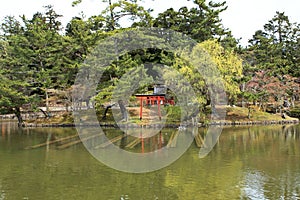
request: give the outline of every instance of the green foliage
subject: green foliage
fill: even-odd
[[[51,7],[47,5],[45,14],[39,13],[34,14],[31,20],[22,15],[22,24],[13,18],[8,17],[1,27],[4,32],[2,48],[5,50],[1,57],[0,63],[2,76],[1,83],[3,84],[10,85],[10,91],[3,85],[2,88],[6,93],[11,102],[6,101],[1,104],[3,109],[14,110],[19,110],[24,104],[31,103],[26,109],[34,109],[39,98],[29,98],[32,96],[47,95],[48,89],[64,89],[71,86],[74,76],[74,67],[77,65],[70,59],[68,50],[72,45],[59,33],[61,24],[58,18],[60,17]],[[9,84],[5,84],[5,80],[9,82]]]
[[[159,14],[157,18],[153,22],[153,26],[155,27],[171,29],[175,31],[183,33],[189,36],[198,42],[202,42],[214,38],[218,38],[226,48],[236,48],[237,42],[232,36],[230,31],[224,28],[221,22],[219,15],[227,9],[226,2],[218,3],[213,3],[212,1],[207,4],[204,0],[194,1],[195,6],[189,10],[187,7],[181,7],[177,12],[172,8],[167,9],[165,12]]]
[[[3,50],[0,55],[0,108],[1,112],[8,113],[15,113],[19,121],[19,125],[23,124],[22,123],[22,119],[20,113],[20,107],[25,104],[29,103],[31,99],[31,88],[29,87],[29,83],[32,79],[31,78],[32,73],[30,73],[28,66],[28,55],[30,55],[31,51],[23,48],[25,46],[29,44],[24,35],[24,31],[21,27],[19,22],[11,17],[7,17],[4,24],[2,26],[2,30],[5,31],[4,34],[3,40],[1,40],[1,49]]]
[[[230,103],[232,103],[236,101],[238,96],[240,93],[239,82],[242,77],[242,69],[243,71],[242,61],[236,53],[235,54],[233,50],[227,50],[222,47],[216,40],[207,40],[207,41],[200,43],[199,46],[203,48],[208,52],[213,63],[215,63],[218,69],[223,80],[224,86]]]
[[[0,76],[0,108],[2,112],[6,110],[8,110],[12,111],[16,108],[18,108],[25,104],[25,103],[29,103],[30,98],[28,94],[24,94],[24,90],[26,90],[27,85],[22,82],[23,81],[17,80],[10,80],[2,74]]]
[[[284,13],[279,12],[265,25],[263,30],[257,30],[250,41],[250,46],[243,50],[237,48],[237,41],[231,34],[230,30],[223,27],[219,15],[227,9],[226,2],[216,3],[203,0],[195,0],[192,8],[183,7],[178,10],[170,8],[160,14],[155,19],[151,15],[151,11],[139,5],[140,0],[100,0],[106,5],[103,10],[99,10],[99,15],[92,16],[86,19],[83,15],[72,19],[63,33],[60,19],[61,15],[57,14],[51,6],[46,6],[44,13],[38,12],[30,18],[23,16],[18,20],[13,17],[6,17],[1,26],[0,51],[0,110],[6,112],[13,112],[19,115],[21,108],[35,109],[48,97],[47,92],[51,90],[62,91],[60,95],[65,94],[67,101],[72,101],[70,91],[77,72],[95,46],[104,39],[117,33],[126,31],[120,21],[127,20],[131,21],[130,29],[141,27],[156,27],[171,29],[187,35],[198,42],[192,54],[195,58],[195,63],[200,63],[210,69],[215,65],[220,73],[220,78],[212,77],[202,77],[212,73],[204,70],[203,74],[199,73],[199,69],[186,61],[184,53],[163,51],[167,33],[162,28],[161,32],[162,38],[157,38],[157,43],[162,44],[160,48],[141,49],[122,54],[108,66],[97,86],[97,94],[88,94],[96,103],[96,107],[100,109],[104,105],[121,98],[121,94],[143,93],[148,92],[148,88],[156,81],[166,80],[167,85],[177,85],[177,92],[184,94],[191,94],[192,89],[195,94],[189,101],[194,105],[198,105],[202,111],[213,101],[210,96],[209,86],[215,82],[223,82],[230,104],[235,103],[240,95],[248,101],[257,101],[265,103],[271,100],[279,105],[281,98],[298,99],[299,84],[295,78],[300,76],[299,64],[300,60],[300,25],[296,23],[291,23]],[[168,107],[170,116],[179,114],[175,108]],[[75,6],[83,0],[74,0],[72,5]],[[175,91],[168,91],[168,95],[175,96]],[[240,83],[245,86],[245,90],[240,91]],[[134,85],[129,84],[136,81],[140,83]],[[146,71],[141,67],[147,64]],[[144,38],[145,42],[153,38]],[[158,65],[165,66],[162,70]],[[119,42],[117,45],[127,45]],[[174,99],[179,101],[180,97]]]
[[[102,9],[101,15],[97,16],[98,20],[100,18],[102,19],[100,20],[103,30],[108,31],[112,31],[116,29],[121,27],[120,23],[121,19],[128,19],[132,21],[134,27],[141,26],[147,26],[151,25],[152,18],[150,14],[151,10],[146,10],[141,6],[137,3],[141,0],[115,0],[117,1],[109,0],[102,0],[102,2],[107,4],[107,5],[103,11]],[[72,6],[75,6],[82,2],[82,0],[77,0],[73,1]]]
[[[249,39],[250,45],[248,49],[248,54],[247,58],[252,65],[256,65],[260,66],[260,69],[264,69],[271,70],[273,75],[278,74],[289,74],[295,76],[299,76],[299,42],[298,38],[300,33],[299,24],[293,23],[290,22],[288,17],[284,13],[276,12],[276,14],[268,23],[264,25],[264,30],[257,30],[250,41]]]
[[[294,108],[289,111],[289,116],[292,117],[299,118],[300,120],[300,108],[298,107]]]
[[[182,112],[180,107],[178,106],[166,106],[168,107],[164,107],[165,113],[166,111],[167,119],[167,123],[171,123],[169,124],[176,123],[180,123],[181,121],[181,116]]]

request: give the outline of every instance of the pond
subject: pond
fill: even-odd
[[[152,172],[138,174],[121,172],[106,166],[93,157],[82,143],[76,143],[76,139],[72,139],[67,143],[63,141],[29,149],[25,148],[48,141],[53,141],[72,136],[77,132],[74,128],[30,128],[19,129],[14,122],[1,122],[0,126],[1,130],[0,139],[0,200],[13,199],[57,199],[72,200],[76,199],[107,200],[111,199],[152,200],[168,199],[172,200],[228,199],[300,199],[300,125],[237,127],[225,128],[210,152],[204,158],[199,158],[200,147],[194,140],[190,146],[180,158],[168,166]],[[111,138],[120,137],[114,143],[129,151],[137,153],[146,153],[172,144],[168,142],[176,136],[177,129],[163,129],[156,135],[143,141],[134,140],[133,136],[128,136],[125,141],[119,130],[107,129],[104,133]],[[205,136],[206,129],[198,129],[200,140]],[[72,141],[74,145],[65,145]],[[176,144],[172,148],[177,149]]]

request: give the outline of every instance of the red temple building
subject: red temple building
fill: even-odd
[[[174,99],[173,98],[169,99],[166,98],[166,87],[163,85],[156,85],[155,87],[154,85],[154,90],[153,94],[137,94],[135,95],[136,97],[140,102],[140,120],[142,120],[142,116],[143,108],[144,105],[157,105],[158,107],[158,115],[160,120],[161,118],[161,113],[160,106],[163,105],[175,105]]]

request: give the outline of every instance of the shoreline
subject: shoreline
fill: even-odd
[[[38,127],[74,127],[78,126],[87,127],[97,127],[100,125],[101,127],[122,128],[175,128],[179,128],[180,126],[189,127],[195,127],[202,128],[200,127],[219,126],[231,127],[238,126],[246,126],[267,125],[279,125],[294,124],[298,124],[300,123],[299,119],[294,118],[296,119],[285,120],[281,120],[259,121],[216,121],[210,122],[206,124],[202,123],[198,123],[198,125],[186,124],[181,124],[183,125],[177,124],[136,124],[132,123],[126,124],[120,124],[109,122],[104,122],[97,124],[79,124],[75,125],[75,123],[25,123],[23,127],[28,128],[33,127],[31,128]]]

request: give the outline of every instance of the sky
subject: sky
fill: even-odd
[[[267,23],[275,15],[276,11],[284,12],[289,17],[290,21],[300,23],[300,0],[226,0],[228,9],[220,14],[224,27],[230,29],[235,38],[241,38],[241,45],[246,46],[248,41],[252,36],[256,30],[263,29],[263,25]],[[99,14],[104,7],[100,0],[83,0],[83,3],[75,7],[71,6],[73,0],[0,0],[1,4],[0,11],[0,20],[3,21],[4,16],[12,15],[17,17],[24,14],[30,19],[34,13],[38,11],[44,11],[43,6],[49,5],[53,5],[56,12],[63,15],[62,21],[64,26],[71,20],[73,16],[79,16],[79,12],[83,12],[87,17],[92,15]],[[154,15],[171,7],[178,9],[183,6],[189,6],[193,4],[185,0],[144,0],[143,6],[154,9]],[[214,0],[214,2],[221,2],[224,0]]]

